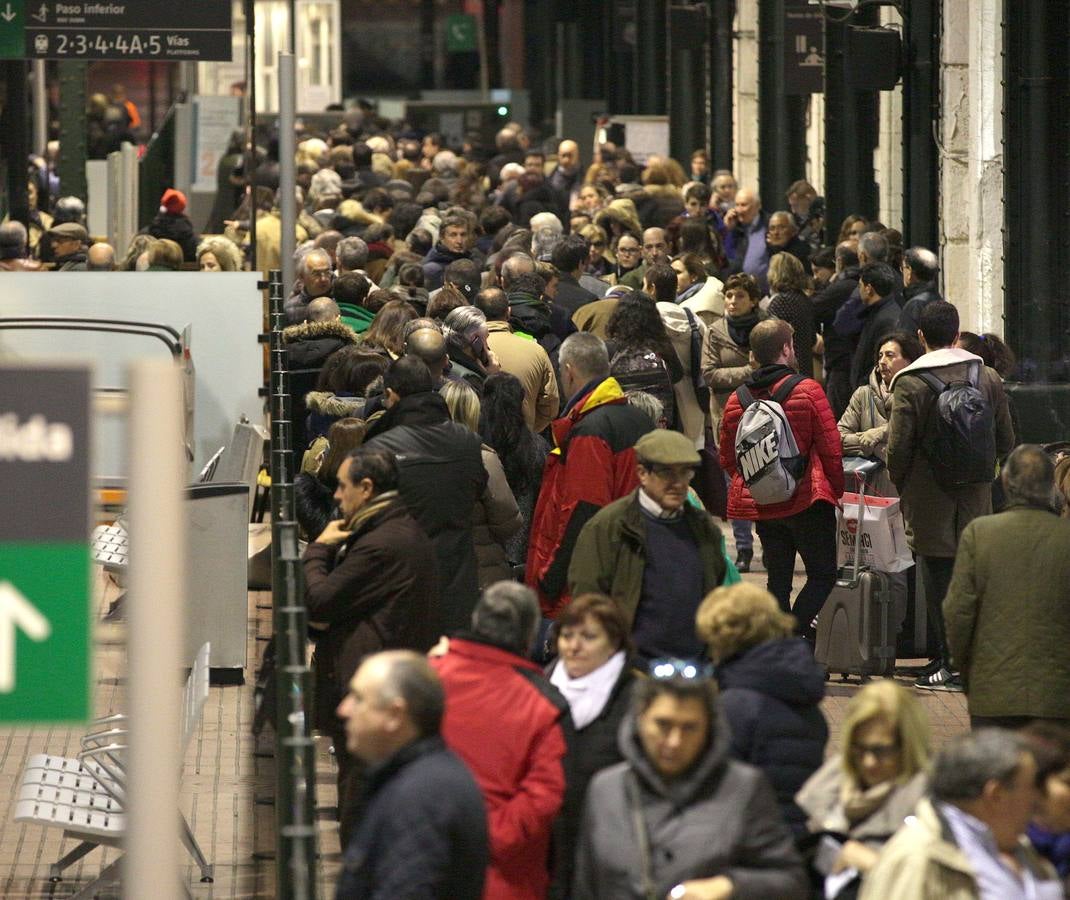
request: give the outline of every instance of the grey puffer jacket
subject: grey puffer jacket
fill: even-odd
[[[710,711],[716,726],[708,747],[690,772],[670,782],[662,779],[641,748],[634,715],[622,721],[617,737],[625,762],[604,770],[594,777],[587,796],[572,895],[575,900],[644,900],[643,858],[637,838],[635,816],[628,798],[630,781],[635,788],[649,840],[654,896],[663,897],[678,883],[722,875],[733,881],[735,898],[802,900],[808,896],[808,879],[768,782],[757,769],[730,759],[728,727],[715,700]]]

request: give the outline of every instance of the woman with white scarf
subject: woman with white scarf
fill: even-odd
[[[629,709],[631,686],[636,676],[631,661],[630,629],[624,614],[617,603],[604,595],[591,593],[577,596],[555,621],[551,635],[559,657],[547,666],[548,678],[568,702],[575,730],[574,740],[570,746],[568,792],[560,821],[563,863],[566,871],[557,873],[560,884],[569,884],[572,862],[577,844],[583,800],[589,783],[597,772],[623,760],[616,741],[619,724]]]

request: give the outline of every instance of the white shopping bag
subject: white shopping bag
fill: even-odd
[[[838,566],[849,566],[853,564],[857,534],[861,531],[861,565],[874,570],[892,573],[903,571],[915,564],[907,542],[905,526],[898,498],[890,498],[866,496],[864,502],[864,520],[859,530],[857,519],[859,504],[858,493],[843,493],[837,524]]]

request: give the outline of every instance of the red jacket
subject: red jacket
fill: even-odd
[[[725,406],[719,439],[720,465],[731,478],[727,511],[730,519],[763,520],[784,518],[803,511],[821,499],[835,505],[843,494],[844,480],[840,437],[836,422],[823,390],[817,382],[808,378],[797,385],[784,403],[784,408],[800,452],[809,456],[807,471],[799,481],[794,495],[790,500],[780,504],[761,506],[755,503],[736,468],[735,437],[743,411],[735,392],[731,394]],[[772,394],[783,380],[795,372],[783,366],[767,366],[757,371],[747,385],[756,398],[764,398]]]
[[[598,510],[635,489],[638,484],[633,446],[640,437],[654,427],[645,414],[628,405],[620,386],[613,377],[586,386],[562,417],[551,423],[556,447],[547,457],[539,496],[532,519],[525,582],[538,592],[544,615],[553,619],[568,604],[567,573],[575,543],[584,525]]]
[[[566,787],[565,760],[569,722],[566,702],[545,679],[539,666],[503,649],[474,639],[451,638],[448,654],[430,660],[443,682],[447,702],[442,734],[448,746],[460,756],[475,777],[487,805],[491,854],[483,900],[542,900],[548,891],[551,827],[561,807]]]

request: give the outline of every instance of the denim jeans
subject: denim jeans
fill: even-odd
[[[818,500],[808,508],[792,516],[756,522],[756,530],[761,541],[768,575],[767,588],[776,598],[782,610],[792,613],[797,619],[796,633],[812,636],[811,622],[821,609],[835,584],[837,575],[836,508],[828,502]],[[807,578],[792,607],[790,601],[796,553],[802,558]]]
[[[743,520],[731,519],[730,523],[732,530],[736,547],[737,553],[741,550],[753,550],[753,545],[752,524],[750,520]],[[731,480],[725,472],[726,483],[730,489],[731,484]]]

